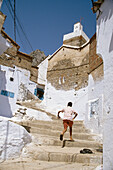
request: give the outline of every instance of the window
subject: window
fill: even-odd
[[[63,81],[62,79],[63,85],[65,82],[65,77],[63,77]]]
[[[59,79],[59,84],[61,84],[61,76]]]
[[[60,77],[59,80],[59,84],[64,84],[66,81],[65,77]]]
[[[41,100],[45,99],[44,98],[44,90],[40,88],[36,88],[34,92],[34,96],[35,95]]]
[[[12,77],[10,77],[10,81],[14,81],[14,78]]]
[[[95,100],[89,102],[89,113],[90,111],[89,115],[90,113],[90,117],[97,116],[99,112],[99,99],[95,99]]]
[[[18,60],[19,64],[21,62],[21,58],[19,56]]]

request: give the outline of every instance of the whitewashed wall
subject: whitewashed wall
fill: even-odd
[[[35,82],[29,81],[28,86],[29,87],[27,87],[29,91],[33,94],[34,94],[35,88],[36,90],[37,84]]]
[[[13,72],[15,71],[11,68],[3,66],[0,66],[0,90],[6,90],[10,92],[13,92],[14,94],[14,98],[11,98],[0,94],[0,116],[11,117],[12,117],[12,111],[15,109],[16,99],[18,91],[17,86],[18,88],[17,75]],[[14,76],[12,77],[14,77],[14,81],[10,81],[10,77]]]
[[[15,67],[15,72],[17,75],[18,76],[14,78],[17,78],[17,84],[18,82],[17,87],[18,90],[16,91],[18,91],[17,100],[22,101],[25,97],[26,94],[27,96],[27,90],[29,85],[30,71],[23,69],[19,67]],[[19,87],[22,85],[25,87],[23,88],[21,87],[19,91]]]
[[[46,101],[47,111],[51,112],[52,114],[57,115],[57,112],[67,106],[67,103],[71,101],[73,104],[73,109],[79,114],[76,119],[77,120],[84,120],[85,118],[86,109],[86,105],[88,98],[88,88],[84,88],[77,91],[76,92],[73,88],[73,90],[66,91],[62,90],[56,90],[49,82],[46,87],[47,88],[45,93],[45,97]]]
[[[102,134],[103,130],[103,102],[103,80],[94,81],[94,80],[91,74],[89,75],[88,86],[88,101],[86,109],[85,122],[85,126],[91,130],[91,131],[95,133],[99,133]],[[99,103],[95,106],[96,108],[92,108],[93,109],[94,109],[94,115],[91,114],[91,110],[92,104],[93,103],[97,103],[95,102]]]
[[[21,153],[24,146],[32,141],[30,134],[25,130],[25,128],[21,126],[9,121],[5,118],[3,120],[3,117],[0,117],[0,162],[5,161],[5,160],[19,157]]]
[[[74,24],[74,27],[73,32],[66,34],[63,36],[63,41],[76,37],[79,36],[81,36],[81,34],[86,41],[87,43],[89,40],[89,39],[83,30],[83,25],[82,27],[81,23],[78,23]]]
[[[101,7],[100,10],[102,12],[97,21],[97,53],[101,54],[102,58],[103,56],[104,66],[104,138],[103,145],[104,143],[103,162],[104,162],[103,164],[104,170],[112,170],[113,168],[113,126],[113,0],[104,0],[104,2]],[[97,15],[98,17],[98,12]]]
[[[4,66],[1,65],[0,68],[0,116],[8,117],[12,117],[12,116],[16,109],[16,103],[17,99],[20,100],[25,97],[25,93],[23,93],[23,90],[20,90],[19,92],[19,87],[21,83],[28,89],[34,94],[34,90],[36,86],[37,85],[32,84],[31,82],[31,85],[29,80],[30,76],[30,71],[16,67],[12,68]],[[3,90],[7,90],[6,91],[14,93],[14,98],[12,98],[9,96],[1,95],[1,91]],[[15,80],[11,81],[10,81],[10,77],[11,77]]]
[[[49,57],[50,59],[50,54],[45,60],[41,62],[38,66],[39,70],[38,68],[38,83],[41,84],[46,85],[47,78],[46,80],[47,75],[48,61]]]

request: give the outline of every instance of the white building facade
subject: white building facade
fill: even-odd
[[[103,91],[104,97],[103,108],[103,112],[104,120],[103,118],[104,123],[103,130],[104,131],[103,136],[103,169],[106,170],[112,170],[113,168],[113,125],[113,75],[112,77],[113,73],[113,1],[111,0],[104,0],[99,9],[96,13],[97,19],[97,54],[101,55],[103,60],[104,66],[104,84]]]
[[[36,87],[36,83],[30,81],[30,71],[25,69],[24,69],[14,66],[14,68],[9,67],[1,65],[0,66],[0,116],[8,117],[12,117],[16,110],[16,104],[17,100],[21,101],[27,99],[27,98],[28,91],[32,93],[30,94],[34,94],[34,91]],[[22,86],[24,87],[21,87]]]

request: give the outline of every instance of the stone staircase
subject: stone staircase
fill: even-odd
[[[84,126],[83,121],[75,121],[73,127],[73,137],[74,141],[70,141],[69,138],[69,132],[67,131],[64,136],[64,140],[60,142],[59,138],[60,134],[63,129],[62,121],[60,120],[54,120],[49,122],[45,121],[21,122],[19,123],[26,128],[32,135],[33,136],[33,140],[32,147],[30,145],[25,148],[24,152],[32,158],[32,157],[36,159],[37,160],[53,162],[58,162],[83,163],[94,164],[99,165],[97,164],[102,164],[102,154],[101,152],[97,152],[98,150],[102,151],[102,144],[99,144],[101,143],[95,141],[94,139],[96,136],[96,134],[91,134],[89,130],[87,130]],[[93,153],[94,154],[81,154],[80,151],[81,150],[85,148],[92,149]]]
[[[24,106],[25,107],[34,109],[38,111],[44,112],[45,113],[53,119],[56,120],[57,119],[56,116],[47,111],[46,110],[46,106],[40,102],[43,102],[38,99],[34,99],[36,100],[32,100],[28,101],[29,100],[23,101],[19,101],[15,104],[21,105],[19,106]]]
[[[53,170],[64,170],[65,168],[69,170],[71,169],[76,170],[86,170],[95,169],[98,165],[102,164],[102,152],[100,152],[102,149],[102,144],[99,143],[94,140],[96,138],[96,134],[91,134],[89,130],[84,127],[83,121],[75,121],[73,127],[73,137],[74,141],[70,141],[69,138],[69,132],[67,131],[64,136],[64,140],[60,141],[59,137],[61,132],[63,128],[62,120],[44,121],[35,120],[33,121],[23,121],[19,122],[19,124],[25,127],[27,131],[31,133],[32,137],[32,143],[26,146],[23,150],[22,154],[19,159],[15,159],[8,162],[8,161],[2,164],[2,169],[0,169],[1,170],[6,170],[4,169],[13,170],[15,169],[18,170],[22,169],[27,170],[52,169]],[[81,150],[85,148],[92,149],[93,153],[91,154],[81,154],[80,151]]]

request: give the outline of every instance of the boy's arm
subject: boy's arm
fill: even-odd
[[[64,112],[64,110],[60,110],[59,112],[58,110],[58,117],[60,120],[60,115],[59,117],[60,112]]]
[[[74,112],[74,116],[75,115],[73,118],[73,120],[77,117],[78,113]]]

